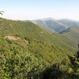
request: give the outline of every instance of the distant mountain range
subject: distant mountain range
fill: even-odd
[[[33,22],[38,25],[45,29],[47,29],[49,31],[56,33],[58,33],[63,35],[74,42],[74,43],[78,44],[79,42],[79,22],[77,21],[70,20],[66,19],[56,20],[49,18],[45,18],[47,19],[41,19],[34,21]]]
[[[35,23],[40,25],[43,26],[43,27],[48,29],[53,32],[58,32],[59,33],[65,31],[67,29],[65,25],[53,19],[49,18],[45,19],[39,20],[34,21]]]
[[[42,26],[43,27],[50,30],[50,31],[54,32],[61,33],[68,30],[73,27],[79,27],[79,22],[74,21],[65,19],[59,20],[55,20],[51,18],[47,18],[45,19],[41,19],[33,21],[35,23]]]
[[[79,22],[77,21],[70,20],[66,19],[61,19],[63,20],[59,20],[57,21],[65,25],[67,28],[77,26],[75,27],[79,27]]]
[[[67,31],[63,32],[62,35],[63,35],[72,41],[73,41],[73,43],[77,45],[79,42],[79,22],[74,21],[70,20],[67,20],[63,19],[65,20],[61,20],[57,21],[62,23],[68,28]]]

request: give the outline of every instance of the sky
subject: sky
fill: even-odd
[[[10,19],[22,20],[33,19],[47,18],[50,17],[56,19],[66,19],[79,20],[79,0],[0,0],[0,11],[4,10],[2,11],[4,11],[4,15],[2,16],[0,16],[1,17],[7,18]]]

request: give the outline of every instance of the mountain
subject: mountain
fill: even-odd
[[[65,19],[57,21],[63,24],[66,26],[68,27],[66,28],[70,28],[68,30],[63,32],[62,34],[66,37],[72,41],[73,41],[73,42],[76,46],[79,42],[79,22],[78,21],[74,21]]]
[[[72,41],[74,41],[72,42],[76,45],[79,44],[79,27],[72,27],[67,31],[69,32],[63,32],[62,35],[63,35]]]
[[[76,49],[73,45],[72,41],[71,41],[63,36],[57,33],[50,33],[45,29],[40,28],[37,24],[35,24],[30,21],[16,21],[4,19],[0,18],[0,79],[32,79],[38,79],[38,77],[40,77],[39,73],[43,71],[46,68],[51,66],[52,64],[59,63],[61,64],[62,62],[62,69],[66,70],[66,69],[69,65],[69,60],[68,56],[73,56],[76,50]],[[48,24],[50,23],[47,20]]]
[[[57,21],[63,24],[68,28],[71,27],[75,27],[73,26],[78,27],[79,27],[79,22],[77,21],[70,20],[66,19],[61,19],[63,20],[59,20]]]
[[[70,40],[73,41],[76,46],[77,46],[77,45],[79,42],[79,22],[77,21],[70,20],[66,19],[58,20],[54,20],[50,18],[46,18],[48,19],[43,19],[35,21],[35,25],[36,24],[40,25],[43,29],[46,29],[52,32],[57,33],[61,33],[59,34],[63,35]]]
[[[57,32],[60,33],[64,31],[67,31],[65,30],[69,28],[65,28],[67,27],[62,23],[50,18],[46,18],[48,19],[43,19],[37,20],[34,22],[42,26],[44,27],[42,28],[46,28],[53,32]]]
[[[45,19],[41,19],[34,21],[32,21],[32,22],[41,26],[45,29],[45,28],[50,31],[60,33],[68,31],[70,28],[75,27],[79,27],[79,22],[77,21],[69,20],[67,19],[55,20],[51,18],[47,18]]]

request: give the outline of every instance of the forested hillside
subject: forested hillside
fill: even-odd
[[[70,61],[69,56],[73,56],[76,52],[76,48],[74,48],[74,46],[72,42],[68,39],[64,37],[59,34],[55,33],[50,33],[47,31],[41,28],[37,25],[36,25],[29,21],[16,21],[8,20],[0,18],[0,79],[43,79],[41,78],[40,77],[42,72],[47,68],[52,66],[52,65],[57,63],[61,65],[61,69],[64,71],[67,71],[71,73],[71,70],[69,70],[70,66]]]

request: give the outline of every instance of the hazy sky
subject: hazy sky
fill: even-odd
[[[79,20],[79,0],[0,0],[0,10],[4,10],[5,12],[3,17],[14,19],[34,19],[43,18],[52,17],[56,19],[61,19],[66,18],[68,19]]]

